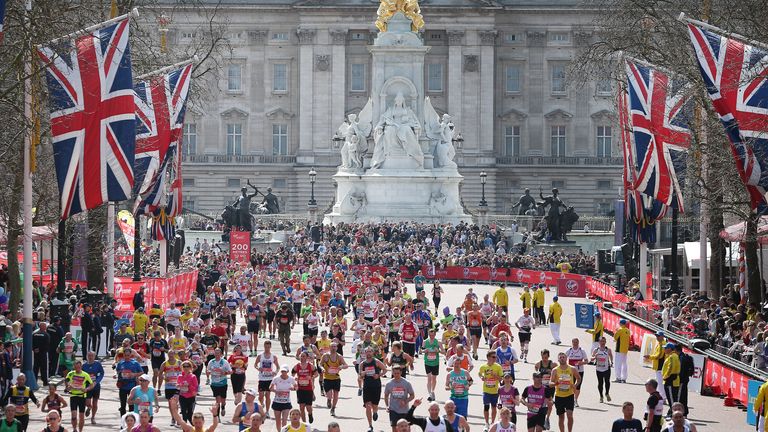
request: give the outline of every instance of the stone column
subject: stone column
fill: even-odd
[[[299,145],[298,158],[300,162],[312,163],[312,143],[314,135],[313,124],[313,102],[314,98],[313,73],[314,62],[313,53],[313,45],[316,35],[316,31],[312,29],[306,29],[298,28],[297,33],[300,47],[299,50],[299,68],[298,72],[299,92]],[[304,158],[309,158],[309,160],[304,160]]]
[[[449,42],[448,55],[448,64],[447,68],[448,76],[448,111],[457,125],[462,125],[463,91],[462,78],[463,74],[462,59],[462,44],[464,37],[464,31],[452,30],[447,33]]]
[[[272,71],[267,69],[268,65],[265,54],[265,46],[268,30],[264,29],[248,30],[248,37],[251,45],[250,49],[253,62],[247,66],[251,69],[249,88],[250,87],[251,100],[249,103],[253,114],[249,119],[249,125],[248,132],[252,140],[251,150],[259,154],[271,154],[271,139],[268,144],[261,138],[265,136],[265,119],[263,115],[254,115],[257,113],[264,113],[267,96],[272,91],[265,86],[265,74]]]
[[[544,137],[549,135],[547,130],[544,134],[543,102],[545,95],[549,95],[549,77],[545,76],[544,51],[546,33],[541,31],[529,31],[526,36],[528,41],[529,49],[529,66],[527,82],[530,93],[528,110],[530,115],[528,123],[529,146],[528,151],[528,155],[544,155]]]
[[[479,148],[480,156],[491,157],[493,152],[494,126],[495,113],[494,92],[495,86],[494,71],[496,30],[489,31],[480,31],[479,34],[481,47],[480,62],[480,137]]]
[[[332,62],[331,71],[332,75],[331,82],[331,118],[332,128],[336,128],[343,120],[346,109],[346,84],[345,80],[346,76],[346,43],[347,29],[337,29],[329,31],[332,45]],[[329,135],[328,139],[332,138]]]

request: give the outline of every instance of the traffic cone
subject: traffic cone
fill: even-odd
[[[729,407],[735,407],[736,405],[736,400],[732,397],[732,393],[729,387],[727,394],[727,395],[724,400],[724,406]]]
[[[550,290],[550,286],[547,284],[545,284],[545,289],[548,293]]]

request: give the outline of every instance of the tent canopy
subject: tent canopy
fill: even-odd
[[[720,237],[731,242],[741,242],[745,240],[746,234],[746,222],[743,221],[727,227],[720,231]],[[768,244],[768,216],[761,216],[758,222],[757,230],[758,236],[758,242],[761,244]]]
[[[57,226],[38,226],[32,228],[32,240],[36,242],[39,241],[49,241],[57,236]],[[7,231],[3,230],[4,231],[0,231],[0,244],[5,244],[7,241]]]

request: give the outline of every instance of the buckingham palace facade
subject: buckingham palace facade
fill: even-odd
[[[585,215],[603,215],[611,210],[621,184],[622,161],[610,82],[607,78],[576,88],[568,84],[565,72],[579,47],[594,40],[593,15],[576,0],[429,0],[420,2],[426,25],[421,34],[429,48],[424,69],[426,93],[439,113],[450,113],[463,140],[456,142],[456,161],[464,178],[461,193],[465,206],[472,210],[480,203],[480,171],[487,172],[486,197],[492,213],[506,213],[527,187],[535,194],[558,187],[566,203]],[[184,207],[203,212],[216,212],[236,197],[247,179],[260,188],[272,187],[286,212],[303,212],[310,197],[309,169],[316,169],[315,197],[321,210],[331,204],[334,192],[332,177],[340,163],[339,142],[332,138],[347,114],[359,112],[370,96],[371,58],[368,48],[377,32],[374,24],[378,0],[226,0],[211,3],[220,21],[226,22],[225,36],[231,49],[216,79],[206,84],[213,94],[188,110],[184,132]],[[169,44],[192,45],[207,31],[207,20],[199,10],[175,8],[168,34]]]

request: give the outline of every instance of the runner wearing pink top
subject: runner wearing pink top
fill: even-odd
[[[199,383],[197,378],[193,372],[194,368],[192,362],[188,361],[184,361],[182,364],[182,373],[177,379],[177,386],[179,393],[179,402],[182,419],[188,423],[192,421],[192,418]]]

